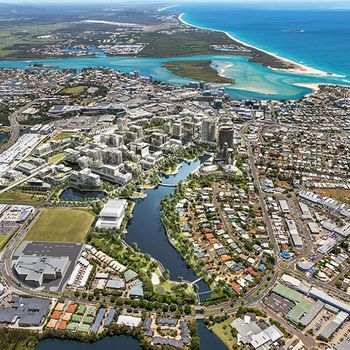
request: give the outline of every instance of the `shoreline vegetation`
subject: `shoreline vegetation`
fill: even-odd
[[[105,338],[123,336],[133,338],[139,343],[140,349],[152,349],[154,348],[142,331],[140,326],[133,328],[112,324],[101,333],[95,334],[73,333],[56,330],[46,330],[42,333],[29,330],[12,329],[0,328],[0,348],[3,349],[26,350],[35,350],[41,341],[49,340],[70,341],[80,343],[92,344],[101,341]],[[191,342],[188,345],[190,349],[199,349],[199,343],[198,328],[195,321],[190,321],[189,326],[191,338]]]
[[[220,75],[216,70],[211,67],[212,61],[210,60],[195,60],[191,61],[173,61],[163,62],[162,66],[170,71],[174,74],[179,76],[198,80],[203,81],[210,83],[233,84],[236,82],[234,80]]]

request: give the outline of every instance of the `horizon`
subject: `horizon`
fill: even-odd
[[[54,0],[2,0],[0,4],[63,4],[61,3],[70,4],[86,4],[86,3],[99,5],[100,4],[127,4],[131,3],[136,4],[147,4],[151,5],[158,4],[173,6],[174,5],[179,5],[195,3],[211,3],[211,0],[180,0],[174,1],[154,0],[150,1],[146,0],[105,0],[100,2],[96,2],[96,0],[60,0],[62,1]],[[328,5],[333,7],[335,4],[340,5],[345,5],[350,6],[350,0],[341,0],[337,1],[323,0],[310,0],[306,1],[300,0],[287,0],[282,3],[278,0],[221,0],[216,3],[246,4],[261,5],[275,5],[282,6],[289,5],[318,6],[322,5],[323,6]]]
[[[0,5],[27,6],[58,6],[73,7],[77,6],[86,7],[116,6],[127,7],[133,7],[138,5],[142,6],[157,7],[159,8],[175,6],[198,5],[208,5],[212,4],[212,0],[190,0],[192,1],[181,0],[170,2],[162,0],[156,0],[152,1],[144,0],[105,0],[101,2],[96,2],[96,0],[60,0],[62,1],[54,0],[0,0]],[[298,0],[287,0],[282,3],[277,0],[220,0],[215,4],[231,5],[232,7],[245,8],[259,8],[263,10],[279,10],[283,9],[304,10],[323,10],[346,11],[350,10],[350,0],[328,1],[330,0],[310,0],[306,1]]]

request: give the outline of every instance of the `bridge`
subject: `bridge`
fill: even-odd
[[[157,185],[165,187],[174,187],[175,189],[176,185],[177,184],[173,184],[163,183],[161,182]]]
[[[203,279],[203,277],[201,277],[191,282],[190,285],[192,285],[196,283],[197,283]]]
[[[212,292],[211,290],[207,290],[209,291],[199,292],[198,291],[198,295],[208,294]]]

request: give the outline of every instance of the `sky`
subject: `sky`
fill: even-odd
[[[350,9],[350,0],[216,0],[216,3],[229,3],[243,5],[251,5],[272,6],[276,4],[278,8],[284,7],[315,8]],[[51,3],[52,4],[72,4],[76,3],[87,4],[122,4],[137,4],[137,3],[173,5],[187,3],[203,3],[208,2],[212,4],[213,0],[0,0],[0,3],[17,4]]]

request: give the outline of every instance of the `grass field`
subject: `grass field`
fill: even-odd
[[[49,158],[48,161],[49,164],[55,164],[64,159],[64,153],[61,153],[57,154]]]
[[[12,235],[13,234],[3,235],[5,234],[0,234],[0,251],[4,248],[8,241],[11,239]]]
[[[60,141],[66,138],[67,138],[71,137],[75,135],[74,133],[64,132],[62,132],[60,133],[54,137],[55,142],[56,141]]]
[[[69,24],[65,23],[59,23],[55,24],[37,24],[18,26],[0,26],[0,59],[6,59],[7,56],[13,55],[20,51],[24,48],[29,48],[40,45],[54,42],[56,41],[52,39],[38,38],[38,36],[44,35],[49,32],[68,27]]]
[[[232,349],[234,344],[236,343],[236,339],[232,336],[231,331],[230,323],[234,320],[234,316],[221,323],[216,323],[214,326],[210,328],[214,334],[216,334],[224,343],[227,347],[228,349]]]
[[[193,79],[200,80],[213,83],[228,83],[233,84],[234,80],[224,77],[220,76],[217,71],[211,67],[212,60],[195,60],[191,61],[175,61],[165,62],[162,66],[169,70],[176,75]]]
[[[68,87],[61,90],[60,92],[64,94],[74,95],[78,95],[84,92],[88,89],[88,86],[82,85],[78,86]]]
[[[33,193],[17,190],[10,190],[1,194],[0,195],[0,200],[7,201],[20,201],[37,202],[41,201],[45,199],[45,195],[34,192]]]
[[[29,231],[25,238],[26,240],[37,241],[60,242],[70,242],[81,243],[85,241],[85,238],[94,220],[94,216],[86,210],[80,209],[52,208],[45,208],[39,218]]]

